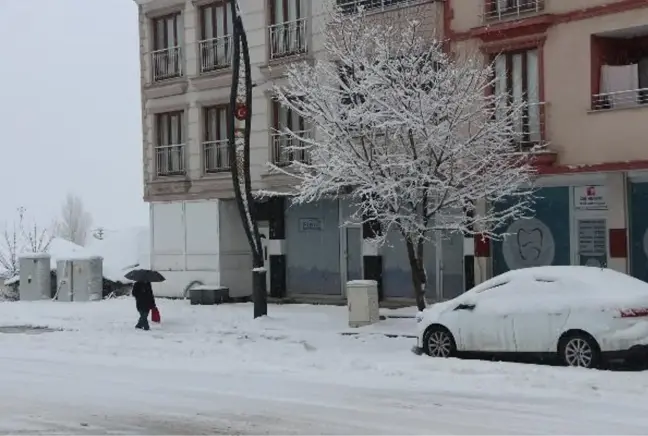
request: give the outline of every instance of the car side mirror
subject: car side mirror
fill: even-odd
[[[453,310],[457,311],[458,310],[466,310],[471,311],[475,309],[475,304],[460,304]]]

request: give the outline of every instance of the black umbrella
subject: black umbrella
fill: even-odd
[[[165,281],[165,277],[157,271],[145,269],[136,269],[127,273],[124,277],[132,281],[147,282],[161,282]]]

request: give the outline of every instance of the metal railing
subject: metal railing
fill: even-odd
[[[180,77],[183,75],[181,47],[172,47],[154,51],[151,54],[153,77],[154,82]]]
[[[524,105],[520,114],[517,118],[511,120],[514,133],[513,141],[515,146],[521,150],[528,150],[537,147],[544,146],[547,142],[545,137],[546,119],[546,103],[542,102],[532,103]]]
[[[157,176],[162,176],[185,175],[185,144],[175,144],[173,145],[155,146],[156,164],[156,172]]]
[[[306,18],[302,18],[290,22],[286,22],[269,26],[270,48],[270,60],[274,59],[302,54],[307,52],[307,39],[306,28],[307,22]]]
[[[304,148],[300,140],[286,133],[277,133],[272,135],[272,161],[276,166],[287,165],[293,162],[297,161],[306,163],[310,162],[309,152]],[[306,138],[310,136],[311,132],[307,130],[294,132],[297,136]]]
[[[232,59],[232,40],[231,35],[225,35],[225,36],[199,41],[200,63],[201,73],[205,73],[230,67]]]
[[[630,108],[648,104],[648,88],[643,88],[641,89],[629,90],[596,94],[592,95],[592,110],[608,110]]]
[[[501,20],[508,19],[513,19],[543,11],[545,7],[545,0],[487,0],[485,3],[485,8],[483,17],[485,21]]]
[[[206,173],[212,173],[228,171],[230,170],[228,139],[212,141],[202,142],[203,153],[204,171]]]
[[[358,13],[361,7],[365,13],[380,12],[402,6],[406,6],[424,2],[421,0],[337,0],[336,4],[342,14],[351,14]]]

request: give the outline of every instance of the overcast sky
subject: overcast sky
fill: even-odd
[[[141,137],[137,10],[133,0],[0,0],[0,38],[3,42],[0,63],[0,182],[3,188],[0,200],[0,223],[12,220],[19,205],[26,207],[30,215],[42,223],[48,223],[57,215],[66,193],[71,190],[82,197],[96,224],[112,229],[147,223],[147,209],[142,200]]]

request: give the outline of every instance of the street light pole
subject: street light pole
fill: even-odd
[[[228,149],[230,168],[232,176],[235,198],[246,236],[252,252],[253,268],[252,272],[253,286],[254,318],[267,315],[267,296],[266,271],[264,267],[264,254],[257,222],[254,199],[252,192],[250,169],[250,148],[252,105],[252,87],[251,66],[248,41],[237,0],[230,0],[230,5],[233,22],[232,47],[232,80],[230,96],[230,110],[228,114]]]

